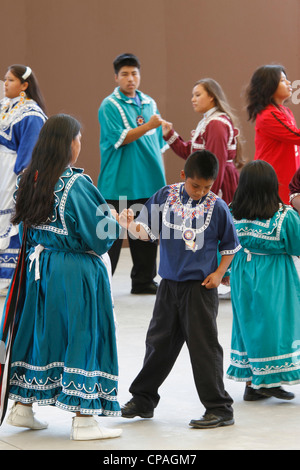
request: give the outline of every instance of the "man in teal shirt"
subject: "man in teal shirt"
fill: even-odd
[[[155,101],[149,96],[138,90],[140,82],[140,64],[138,58],[131,54],[122,54],[116,58],[113,64],[117,86],[111,95],[105,98],[101,104],[99,111],[101,168],[98,183],[98,187],[107,202],[119,212],[126,207],[141,207],[157,190],[166,185],[165,174],[162,154],[167,148],[162,136],[161,119]],[[156,274],[156,265],[157,245],[151,242],[147,243],[129,237],[129,245],[133,262],[133,267],[131,272],[132,286],[131,292],[137,294],[147,293],[156,294],[157,284],[153,281]],[[113,274],[117,265],[123,240],[122,235],[114,244],[109,253],[111,260]]]

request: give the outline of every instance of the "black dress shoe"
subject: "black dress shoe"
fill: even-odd
[[[254,389],[250,386],[246,385],[244,395],[243,397],[244,401],[256,401],[269,398],[269,396],[265,395],[264,395],[258,390]]]
[[[189,425],[195,428],[202,429],[214,428],[222,426],[226,426],[233,425],[234,421],[233,416],[229,417],[219,416],[209,413],[204,415],[201,419],[197,420],[193,420],[192,419]]]
[[[285,391],[282,387],[274,387],[270,388],[261,388],[260,387],[259,392],[267,397],[274,397],[280,399],[287,400],[291,400],[296,397],[295,396],[293,393]]]
[[[154,282],[150,283],[145,285],[132,287],[131,292],[131,294],[138,294],[140,295],[145,294],[149,294],[156,295],[158,287],[158,285],[156,282]]]
[[[153,414],[153,410],[142,410],[132,398],[131,400],[124,405],[125,406],[121,408],[121,411],[122,417],[127,418],[133,418],[137,416],[141,417],[142,418],[152,418],[154,413]]]

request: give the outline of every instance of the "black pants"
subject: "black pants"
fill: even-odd
[[[157,267],[156,263],[158,242],[147,242],[132,238],[128,235],[129,246],[133,264],[131,272],[132,286],[133,288],[146,286],[146,285],[151,283],[157,274]],[[124,228],[122,231],[121,237],[115,241],[108,253],[110,257],[112,268],[112,274],[114,274],[119,258],[123,240]],[[113,206],[118,213],[123,209],[118,200],[105,200],[109,205]],[[146,198],[133,201],[127,201],[127,208],[131,207],[132,205],[141,206],[148,200]],[[140,213],[134,210],[136,216]]]
[[[170,372],[185,341],[189,351],[195,383],[199,398],[207,412],[212,412],[225,417],[233,416],[232,405],[233,401],[224,388],[223,377],[223,352],[218,340],[217,325],[216,320],[218,309],[218,300],[217,289],[209,290],[202,286],[200,281],[177,282],[166,280],[162,280],[159,287],[152,317],[146,337],[146,352],[143,367],[129,389],[142,411],[151,410],[158,405],[159,399],[158,389]]]

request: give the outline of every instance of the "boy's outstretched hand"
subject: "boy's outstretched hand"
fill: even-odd
[[[132,209],[124,209],[119,216],[119,224],[124,228],[128,230],[133,236],[134,237],[144,241],[148,241],[149,237],[146,231],[139,223],[135,223],[134,220],[134,213]]]
[[[133,213],[132,209],[125,209],[120,213],[119,218],[119,224],[123,227],[127,229],[128,229],[129,226],[132,221],[133,223],[134,217],[134,211]]]

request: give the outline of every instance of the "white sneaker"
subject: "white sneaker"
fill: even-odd
[[[8,287],[0,289],[0,297],[6,297],[8,292]]]
[[[119,437],[122,433],[122,429],[115,429],[105,428],[99,427],[97,422],[93,416],[83,417],[84,416],[77,417],[73,417],[71,433],[70,439],[75,440],[92,440],[101,439],[114,438]]]
[[[223,299],[226,300],[231,299],[231,287],[220,284],[218,287],[218,295],[219,299]]]
[[[34,416],[34,414],[31,406],[26,406],[18,403],[14,403],[11,409],[8,417],[6,422],[13,426],[31,428],[29,429],[38,430],[45,429],[48,427],[48,423],[37,420]]]

